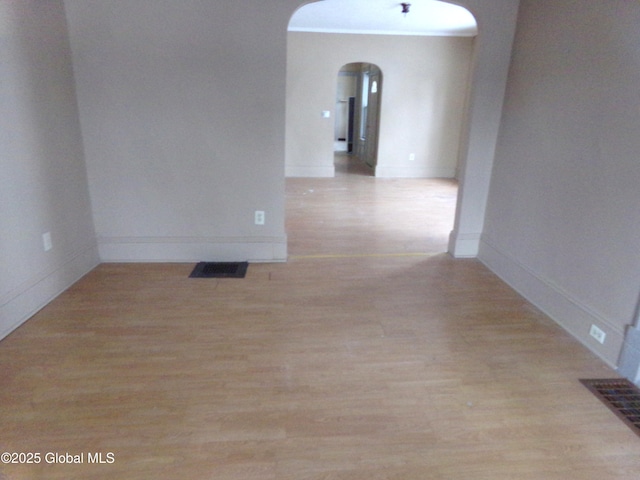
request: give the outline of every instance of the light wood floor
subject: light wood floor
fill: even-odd
[[[203,479],[361,480],[395,479],[496,480],[637,479],[640,471],[640,440],[578,382],[579,378],[612,377],[613,372],[475,260],[455,260],[436,249],[445,245],[448,232],[422,231],[437,210],[450,217],[452,182],[386,180],[342,174],[334,180],[289,180],[289,229],[293,257],[287,264],[252,264],[245,279],[200,280],[187,278],[193,264],[101,265],[2,342],[0,346],[0,452],[39,452],[44,456],[40,465],[0,465],[0,479]],[[46,464],[46,452],[85,454],[83,465]],[[87,452],[114,453],[113,464],[88,464]],[[392,208],[370,198],[371,191],[391,196]]]
[[[372,176],[369,168],[351,157],[340,155],[336,157],[336,177],[316,179],[294,178],[287,180],[287,230],[289,234],[289,254],[295,258],[300,255],[344,255],[434,253],[446,252],[449,234],[453,227],[456,203],[457,185],[455,181],[443,179],[378,179]]]

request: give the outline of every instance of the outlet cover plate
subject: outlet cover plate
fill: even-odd
[[[45,252],[50,251],[53,247],[52,241],[51,234],[50,232],[47,232],[42,235],[43,245],[43,247]]]
[[[590,331],[590,336],[594,338],[597,341],[602,344],[604,344],[606,337],[606,333],[598,327],[596,325],[592,325]]]

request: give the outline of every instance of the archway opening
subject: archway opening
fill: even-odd
[[[287,75],[287,177],[334,177],[339,169],[333,157],[336,151],[359,156],[367,142],[358,143],[363,123],[354,118],[351,143],[343,119],[348,108],[348,99],[341,95],[336,84],[336,72],[359,59],[365,59],[385,70],[385,98],[390,100],[393,84],[393,68],[388,74],[386,64],[365,53],[355,53],[345,56],[349,39],[372,39],[389,45],[419,37],[437,37],[442,43],[449,42],[442,37],[467,37],[470,53],[466,64],[467,74],[466,80],[456,98],[462,105],[457,127],[452,128],[440,128],[440,132],[456,131],[459,137],[449,142],[454,159],[452,167],[445,171],[430,166],[420,169],[426,156],[408,143],[416,139],[430,146],[442,141],[439,133],[418,133],[416,126],[429,129],[429,123],[422,118],[407,120],[390,119],[387,125],[376,124],[380,142],[375,142],[375,158],[366,162],[369,168],[375,168],[375,176],[404,178],[409,177],[449,177],[454,183],[457,176],[458,147],[465,142],[463,128],[467,108],[465,101],[470,82],[471,61],[474,45],[473,37],[477,34],[477,24],[469,11],[462,7],[442,2],[426,2],[415,5],[405,17],[386,2],[372,0],[325,0],[304,5],[293,15],[289,26],[288,63],[292,53],[305,58],[290,70],[305,73],[299,77]],[[443,8],[454,16],[428,14],[429,21],[440,17],[440,25],[430,24],[422,30],[418,22],[428,7]],[[430,88],[434,106],[427,107],[442,112],[450,112],[447,101],[436,88]],[[301,97],[290,103],[292,91],[300,93],[305,87],[310,88],[301,102],[310,102],[303,107],[309,118],[295,117],[303,110],[297,102]],[[393,52],[399,58],[424,59],[424,52],[406,52],[402,47]],[[416,85],[408,81],[399,81],[404,92],[425,91],[422,85]],[[336,58],[329,59],[313,50],[320,46],[331,49]],[[310,37],[311,50],[305,51],[297,40]],[[379,93],[383,83],[369,79],[369,87]],[[387,120],[387,106],[380,104],[378,111]],[[323,122],[319,118],[312,118],[314,111],[322,112]],[[340,36],[346,41],[333,43],[334,36]],[[396,102],[390,111],[401,111]],[[329,112],[333,119],[327,123],[325,114]],[[409,128],[398,127],[407,121],[411,124]],[[381,152],[381,138],[385,141],[385,151]],[[372,21],[372,13],[380,15],[378,20]],[[322,90],[332,90],[322,98]],[[414,136],[405,142],[407,133]],[[441,251],[447,251],[446,240]],[[353,99],[361,99],[357,91]],[[362,22],[368,20],[372,22],[368,26]],[[455,208],[451,220],[452,227]],[[365,133],[362,138],[370,137]]]
[[[342,66],[338,73],[336,90],[334,144],[334,161],[336,173],[354,173],[368,175],[373,175],[377,161],[378,140],[381,111],[380,109],[382,92],[382,71],[376,64],[361,62],[352,62]]]

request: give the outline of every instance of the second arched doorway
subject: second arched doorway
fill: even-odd
[[[336,95],[334,141],[337,158],[348,154],[350,163],[361,163],[369,167],[373,176],[377,162],[379,128],[381,111],[382,81],[382,71],[376,64],[362,62],[345,64],[338,72]]]

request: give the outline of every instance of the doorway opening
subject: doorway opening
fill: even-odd
[[[371,63],[353,62],[344,65],[338,72],[336,95],[334,139],[334,162],[337,174],[349,172],[374,176],[377,159],[382,88],[382,70],[376,65]]]
[[[389,24],[373,31],[365,20],[371,16],[353,13],[360,10],[347,8],[350,2],[368,6],[361,13],[373,12],[372,3],[359,0],[326,0],[321,2],[308,2],[293,15],[289,25],[287,72],[287,146],[285,166],[287,201],[286,225],[289,251],[292,255],[340,253],[405,254],[409,252],[444,252],[448,249],[449,234],[454,227],[458,186],[456,178],[458,152],[464,145],[451,139],[463,126],[468,114],[465,103],[469,85],[462,74],[453,81],[441,82],[444,75],[472,68],[471,61],[462,58],[474,45],[471,40],[450,40],[444,37],[475,37],[478,24],[467,9],[444,2],[433,2],[412,10],[410,36],[402,29],[410,27],[407,22]],[[398,69],[397,51],[423,62],[426,53],[438,47],[447,46],[430,57],[434,59],[420,75],[421,62]],[[365,174],[355,175],[347,169],[354,164],[365,169]],[[448,58],[456,67],[433,69]],[[407,225],[402,224],[399,213],[408,213]],[[429,42],[416,38],[438,36],[438,41]],[[342,84],[350,85],[350,92],[339,92]],[[462,109],[459,129],[452,119],[457,120]],[[328,123],[328,112],[332,107],[333,119]],[[380,19],[390,21],[392,17],[381,14]],[[384,85],[385,105],[380,104]],[[453,96],[453,105],[448,109],[448,99]],[[449,94],[454,89],[460,90],[458,96]],[[392,193],[387,197],[384,191],[387,186]],[[369,34],[364,40],[356,34]],[[391,98],[394,107],[386,109]],[[349,25],[341,24],[348,17]],[[342,175],[345,166],[349,175]],[[447,150],[443,156],[438,148]],[[424,105],[430,97],[432,104]],[[414,196],[405,196],[411,190]],[[327,214],[320,219],[319,212]]]

